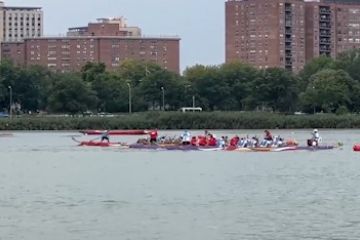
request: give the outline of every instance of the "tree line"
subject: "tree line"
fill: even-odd
[[[87,63],[80,72],[62,73],[54,72],[40,66],[18,67],[7,61],[1,61],[0,66],[0,109],[9,109],[11,93],[13,102],[20,106],[19,112],[35,112],[44,111],[52,113],[69,113],[74,114],[89,111],[97,112],[120,113],[129,111],[129,96],[131,94],[132,112],[140,112],[151,110],[162,110],[163,104],[166,110],[172,111],[187,106],[192,106],[195,100],[196,107],[201,107],[207,111],[265,111],[291,113],[298,111],[309,113],[319,112],[330,113],[360,112],[360,50],[355,49],[342,53],[336,60],[323,56],[315,59],[308,63],[300,73],[294,74],[281,68],[272,68],[261,70],[240,62],[211,66],[197,65],[187,68],[182,76],[164,69],[153,63],[130,60],[124,61],[119,68],[114,71],[108,71],[103,63]]]

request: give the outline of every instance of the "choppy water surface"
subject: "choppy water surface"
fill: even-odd
[[[69,136],[77,133],[44,132],[15,132],[13,137],[0,137],[0,240],[48,240],[99,239],[103,240],[132,239],[146,239],[177,240],[194,239],[221,240],[226,239],[360,239],[360,153],[352,153],[351,147],[358,139],[360,131],[329,131],[321,131],[325,142],[332,143],[340,141],[346,144],[342,150],[311,152],[252,153],[226,152],[182,152],[124,151],[113,148],[102,149],[76,146]],[[302,143],[309,135],[309,131],[273,131],[285,137],[294,137]],[[122,141],[136,141],[132,136]],[[244,135],[252,131],[236,131]],[[226,134],[218,131],[218,135]],[[176,132],[166,132],[172,135]]]

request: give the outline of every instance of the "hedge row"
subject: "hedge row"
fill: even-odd
[[[138,113],[130,115],[121,115],[113,117],[48,117],[44,116],[40,117],[15,117],[11,119],[0,119],[0,130],[69,130],[92,129],[151,129],[155,128],[160,129],[266,129],[291,129],[314,128],[360,128],[360,115],[351,114],[347,115],[317,114],[318,115],[285,115],[272,113],[256,112],[213,112],[191,113],[169,112],[149,112],[145,113]]]

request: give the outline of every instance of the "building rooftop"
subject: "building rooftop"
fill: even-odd
[[[40,10],[43,8],[39,7],[19,7],[5,6],[7,7],[2,7],[3,9],[8,10]]]
[[[11,6],[5,6],[5,5],[4,1],[0,1],[0,8],[6,10],[26,10],[30,11],[39,10],[39,11],[43,8],[39,7],[27,7]]]
[[[158,39],[177,40],[181,40],[180,36],[174,35],[175,36],[164,35],[152,36],[148,35],[138,36],[65,36],[59,35],[61,36],[45,36],[37,37],[23,38],[26,40],[34,40],[51,39],[55,40],[57,39],[62,40],[81,39],[132,39],[136,40],[147,39]]]
[[[86,26],[81,26],[79,27],[71,27],[67,29],[69,30],[85,30],[89,28]]]

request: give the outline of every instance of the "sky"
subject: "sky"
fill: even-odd
[[[127,20],[128,26],[137,26],[141,28],[143,35],[168,36],[178,36],[181,38],[180,45],[180,60],[181,70],[196,64],[211,65],[223,64],[225,57],[225,17],[224,10],[225,0],[46,0],[3,0],[6,6],[27,6],[42,7],[44,12],[44,35],[54,35],[65,34],[68,27],[86,26],[88,22],[94,21],[98,18],[124,16]]]

